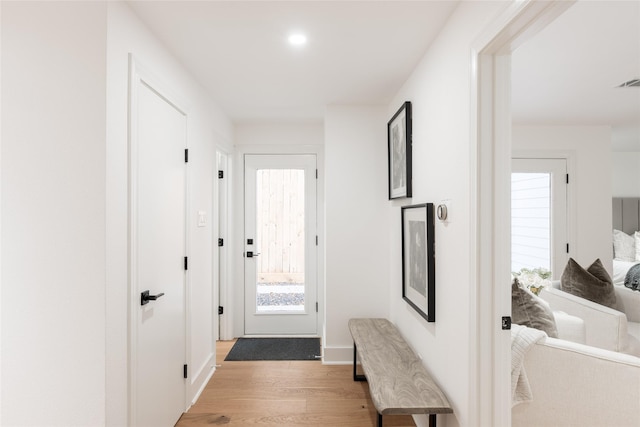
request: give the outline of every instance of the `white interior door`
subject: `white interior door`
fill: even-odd
[[[186,134],[186,116],[172,104],[140,79],[135,83],[135,100],[132,104],[131,190],[131,262],[133,334],[132,387],[133,404],[132,421],[135,426],[173,426],[185,410],[185,382],[183,371],[185,360],[185,288],[186,274],[184,266],[186,225],[185,220],[186,167],[185,162]],[[142,295],[146,292],[150,295],[146,299]]]
[[[565,159],[513,158],[512,165],[512,271],[517,272],[524,268],[532,270],[539,268],[551,271],[553,279],[559,279],[568,259],[567,216],[567,168]]]
[[[317,292],[316,155],[245,155],[245,238],[244,242],[245,258],[245,334],[264,334],[277,335],[300,334],[317,334]]]

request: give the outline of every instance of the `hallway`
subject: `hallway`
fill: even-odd
[[[299,426],[332,426],[357,427],[376,426],[376,412],[370,399],[367,384],[352,381],[352,365],[323,365],[318,361],[285,361],[233,362],[223,361],[235,341],[218,341],[217,346],[217,362],[219,366],[197,402],[177,423],[176,427],[194,427],[212,425],[246,426],[251,425],[290,427]],[[384,426],[415,426],[411,416],[384,416]]]

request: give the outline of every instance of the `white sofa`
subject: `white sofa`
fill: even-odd
[[[532,401],[516,405],[512,410],[512,426],[517,427],[575,426],[586,427],[610,427],[640,426],[640,358],[616,352],[604,350],[560,339],[546,338],[533,345],[524,358],[524,366],[533,397]]]
[[[615,285],[617,303],[619,310],[614,310],[610,308],[570,294],[559,289],[560,281],[554,281],[551,287],[543,288],[539,296],[549,303],[551,310],[563,312],[583,319],[585,326],[585,339],[584,344],[608,350],[640,356],[640,292],[629,289],[623,286]]]

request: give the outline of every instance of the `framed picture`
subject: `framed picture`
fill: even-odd
[[[435,276],[434,207],[433,203],[428,203],[401,207],[402,223],[402,296],[404,300],[429,322],[435,322]]]
[[[402,106],[395,114],[389,122],[387,126],[388,140],[388,166],[389,200],[393,199],[407,197],[411,197],[412,189],[412,134],[411,103],[407,101]]]

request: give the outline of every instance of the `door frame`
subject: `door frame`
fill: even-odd
[[[138,353],[137,348],[138,328],[136,319],[139,308],[139,299],[137,278],[137,264],[136,247],[138,231],[134,219],[137,215],[136,201],[137,197],[137,156],[138,138],[137,126],[138,122],[137,111],[139,94],[138,90],[139,84],[144,84],[164,99],[185,116],[186,121],[185,148],[188,148],[188,113],[180,99],[171,92],[148,68],[143,65],[137,57],[130,53],[129,62],[128,159],[128,212],[127,216],[128,228],[127,254],[128,264],[128,317],[127,321],[129,334],[128,345],[128,388],[129,395],[128,404],[128,425],[135,425],[137,417],[137,361]],[[185,270],[185,289],[183,301],[185,358],[185,364],[189,359],[190,338],[187,312],[189,305],[189,289],[190,277],[189,272]],[[185,256],[188,256],[189,240],[189,227],[190,223],[188,212],[189,190],[189,173],[186,167],[185,174],[184,211],[185,209],[184,250]],[[188,397],[188,383],[185,379],[183,393],[183,403],[185,410],[189,406]]]
[[[212,228],[212,240],[214,249],[212,266],[213,288],[213,297],[212,308],[214,312],[214,340],[229,340],[233,338],[231,316],[231,304],[229,280],[230,273],[229,262],[232,239],[229,231],[231,218],[230,207],[231,171],[230,167],[231,161],[229,153],[220,149],[216,149],[216,161],[214,171],[214,197],[214,214]],[[221,317],[214,311],[220,306],[224,307],[225,312]],[[224,239],[223,250],[217,244],[219,237]],[[220,179],[217,175],[218,171],[223,171],[224,178]]]
[[[325,321],[325,225],[324,160],[324,147],[320,145],[299,145],[237,145],[234,153],[233,166],[233,194],[240,195],[233,200],[233,212],[245,212],[244,189],[245,184],[244,171],[244,154],[254,155],[295,154],[311,154],[316,156],[316,164],[318,171],[316,199],[317,223],[317,232],[319,239],[317,249],[317,298],[319,307],[317,315],[317,335],[323,338],[325,333],[324,329]],[[244,303],[245,299],[244,286],[244,258],[240,254],[234,256],[233,273],[233,318],[228,320],[233,322],[231,328],[234,336],[243,336],[245,328],[244,319]],[[233,234],[233,241],[243,243],[244,239],[244,220],[241,224],[234,221]]]
[[[570,7],[575,0],[541,2],[534,0],[522,0],[509,3],[502,11],[471,44],[470,163],[470,270],[475,283],[470,288],[470,333],[470,368],[471,376],[470,391],[470,418],[478,426],[511,426],[510,347],[510,333],[501,329],[501,317],[511,313],[510,282],[510,216],[511,108],[511,53],[521,44],[535,35]]]

